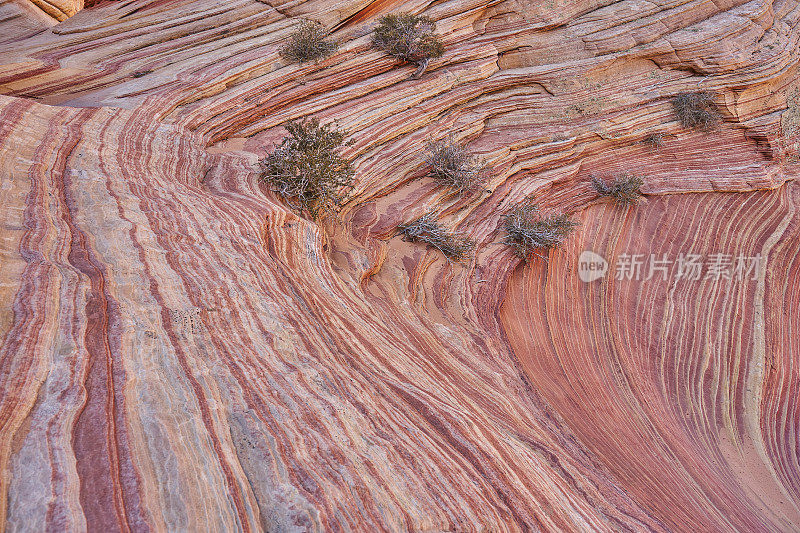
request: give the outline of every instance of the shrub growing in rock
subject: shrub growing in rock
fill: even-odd
[[[429,167],[431,176],[440,184],[452,190],[455,194],[462,195],[479,187],[485,182],[487,173],[485,164],[477,159],[462,145],[449,136],[441,141],[427,143],[425,160]]]
[[[714,102],[714,94],[707,92],[690,92],[679,94],[673,98],[672,103],[681,124],[684,128],[697,128],[708,131],[718,125],[721,120],[721,116]]]
[[[610,197],[617,203],[621,205],[631,205],[636,203],[642,197],[641,188],[644,183],[642,178],[628,173],[625,173],[616,177],[609,181],[594,175],[591,176],[591,182],[594,189],[602,196]]]
[[[526,261],[530,259],[531,255],[539,255],[536,250],[545,250],[560,245],[579,223],[571,220],[567,214],[552,214],[544,216],[531,198],[526,198],[505,216],[504,228],[507,234],[504,243],[513,247],[517,255]]]
[[[665,137],[664,133],[653,133],[646,136],[642,139],[641,143],[647,146],[653,150],[659,150],[663,146]]]
[[[349,162],[340,156],[338,150],[345,145],[345,132],[341,131],[333,124],[321,125],[316,118],[289,121],[284,126],[289,134],[273,152],[260,161],[261,179],[292,206],[314,218],[322,214],[337,212],[345,200],[349,191],[353,186],[354,172]]]
[[[402,236],[404,241],[413,242],[421,242],[440,250],[450,262],[462,263],[470,257],[475,247],[474,241],[462,235],[444,228],[436,219],[434,213],[428,213],[413,221],[397,227]]]
[[[302,63],[321,59],[333,54],[339,46],[334,42],[326,40],[328,33],[326,29],[320,24],[309,20],[303,20],[296,31],[292,33],[287,44],[279,50],[280,55],[290,61]]]
[[[415,79],[420,77],[426,68],[430,59],[441,57],[444,52],[444,45],[435,33],[435,22],[427,16],[407,13],[383,15],[379,20],[372,39],[373,46],[403,61],[416,63],[418,68],[414,75]]]

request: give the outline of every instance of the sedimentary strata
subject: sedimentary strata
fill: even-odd
[[[0,7],[0,303],[0,527],[10,531],[314,531],[792,531],[800,521],[800,466],[798,462],[798,227],[798,60],[800,5],[783,0],[531,1],[275,1],[137,0],[130,2],[8,2]],[[344,150],[356,169],[356,188],[338,218],[317,223],[300,217],[258,180],[256,162],[281,140],[284,121],[311,115],[338,122],[355,142]],[[370,48],[370,33],[379,15],[403,9],[434,18],[447,51],[414,80],[415,68]],[[503,241],[502,216],[529,195],[545,210],[569,213],[580,225],[564,244],[525,265]],[[449,135],[466,146],[492,169],[484,189],[458,198],[439,187],[425,172],[424,144]],[[670,258],[688,254],[762,258],[748,276],[681,278],[659,271],[649,279],[617,278],[614,266],[630,256]],[[434,209],[448,227],[477,241],[475,256],[465,265],[450,263],[436,250],[400,239],[396,227]],[[317,63],[289,64],[278,51],[303,17],[330,27],[339,51]],[[671,98],[691,91],[709,91],[722,120],[713,131],[681,128]],[[630,208],[599,198],[589,176],[627,172],[643,177],[645,198]],[[610,261],[607,276],[587,284],[578,277],[579,257],[587,249]]]

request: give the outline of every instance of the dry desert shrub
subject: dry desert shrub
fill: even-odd
[[[340,156],[338,150],[345,145],[345,132],[341,131],[333,124],[321,125],[316,118],[289,121],[284,126],[289,134],[274,151],[260,161],[261,179],[290,204],[315,219],[321,214],[334,213],[341,207],[353,185],[354,172],[349,162]]]
[[[475,242],[458,233],[448,230],[437,221],[434,213],[427,213],[421,217],[411,222],[398,226],[398,230],[402,235],[404,240],[410,242],[421,242],[440,250],[450,262],[462,263],[470,257],[475,247]]]
[[[662,133],[653,133],[644,137],[640,142],[646,145],[652,150],[658,150],[664,145],[665,139],[665,135]]]
[[[339,46],[334,42],[326,40],[328,33],[326,29],[320,24],[309,20],[305,20],[300,23],[299,28],[289,37],[289,41],[279,52],[281,56],[291,61],[300,63],[319,60],[333,54]]]
[[[444,52],[444,46],[439,37],[435,32],[435,22],[427,16],[406,13],[384,15],[380,18],[372,39],[373,46],[403,61],[416,63],[419,67],[414,75],[415,79],[420,77],[431,59],[441,57]]]
[[[672,99],[673,106],[681,124],[685,128],[697,128],[707,131],[711,130],[721,122],[721,116],[719,111],[714,103],[714,94],[707,92],[691,92],[679,94]]]
[[[486,165],[481,161],[477,159],[461,144],[454,140],[451,135],[441,141],[427,143],[425,160],[429,167],[431,176],[440,184],[450,189],[456,194],[460,196],[480,187],[486,180],[487,174]]]
[[[567,214],[552,214],[543,216],[532,198],[526,198],[513,209],[505,218],[504,226],[507,236],[504,243],[513,247],[517,255],[526,261],[530,259],[531,255],[539,255],[536,250],[545,250],[560,245],[579,223],[571,220]]]
[[[628,173],[624,173],[608,181],[594,175],[591,176],[591,182],[594,189],[602,196],[610,197],[617,203],[621,205],[634,205],[642,196],[641,188],[644,183],[642,178]]]

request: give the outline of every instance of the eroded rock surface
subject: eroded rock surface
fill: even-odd
[[[797,77],[800,4],[787,0],[344,1],[172,0],[86,3],[37,1],[0,4],[0,445],[0,527],[10,531],[625,531],[793,531],[800,522],[799,404],[800,192],[796,183],[800,95]],[[338,220],[319,224],[302,219],[258,182],[254,165],[282,136],[283,121],[309,115],[340,122],[356,142],[345,150],[356,167],[357,187]],[[629,256],[729,255],[763,258],[751,277],[681,279],[659,272],[645,281],[607,276],[587,284],[578,277],[580,253],[590,249],[614,264]],[[415,81],[414,69],[371,49],[369,33],[378,16],[397,10],[422,12],[435,19],[448,51]],[[565,210],[582,224],[565,246],[525,265],[502,243],[502,214],[530,194],[546,209]],[[486,190],[462,199],[449,197],[424,174],[423,145],[451,133],[493,168]],[[443,222],[477,239],[477,254],[467,266],[449,264],[438,252],[396,238],[395,227],[435,207]],[[300,18],[317,19],[332,29],[340,51],[317,64],[286,64],[277,51]],[[724,120],[714,131],[685,130],[677,121],[670,99],[681,92],[712,91]],[[628,171],[644,177],[645,200],[623,209],[597,197],[588,178]]]

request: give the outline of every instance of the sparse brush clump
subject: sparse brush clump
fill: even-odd
[[[542,215],[538,207],[531,198],[527,198],[505,216],[505,222],[504,226],[507,233],[504,243],[512,246],[518,256],[527,261],[533,255],[538,255],[535,250],[542,249],[547,249],[560,245],[579,223],[571,220],[567,214],[551,214],[546,216]]]
[[[319,120],[315,118],[289,121],[284,126],[289,134],[273,152],[260,161],[261,171],[261,179],[290,204],[314,218],[321,214],[335,213],[344,202],[349,191],[353,186],[354,172],[349,162],[338,154],[338,149],[345,145],[345,132],[341,131],[333,124],[320,125]]]
[[[606,196],[611,198],[617,203],[621,205],[631,205],[636,203],[642,196],[641,188],[644,183],[642,178],[626,173],[608,181],[594,175],[591,176],[591,182],[594,189],[602,196]]]
[[[398,229],[403,236],[403,240],[410,242],[421,242],[440,250],[450,262],[462,263],[470,257],[475,247],[474,241],[460,234],[451,231],[442,226],[435,218],[434,213],[428,213],[413,221],[399,226]]]
[[[663,133],[653,133],[648,135],[642,139],[641,143],[646,145],[653,150],[657,150],[661,148],[664,144],[665,136]]]
[[[692,92],[690,93],[682,93],[674,97],[672,101],[675,110],[681,124],[685,128],[698,128],[707,131],[712,129],[718,125],[721,120],[721,116],[717,108],[714,103],[714,94],[707,92]]]
[[[326,40],[328,33],[326,29],[320,24],[309,20],[304,20],[296,31],[292,33],[287,44],[279,51],[280,55],[290,61],[302,63],[321,59],[333,54],[339,46],[334,42]]]
[[[485,164],[476,158],[461,144],[456,141],[451,136],[439,141],[427,143],[425,161],[429,166],[431,176],[440,184],[451,189],[456,194],[460,196],[479,187],[486,181],[487,173]]]
[[[416,63],[419,67],[414,77],[418,78],[424,71],[430,59],[441,57],[444,52],[444,45],[435,33],[435,22],[427,16],[407,13],[383,15],[379,20],[372,40],[373,46],[403,61]]]

